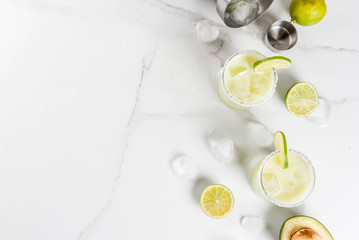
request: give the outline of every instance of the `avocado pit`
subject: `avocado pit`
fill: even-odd
[[[304,228],[300,229],[292,235],[291,240],[322,240],[318,234],[313,230],[309,228]]]
[[[283,223],[280,234],[280,240],[334,240],[328,229],[326,229],[324,225],[317,220],[311,217],[305,216],[295,216],[288,219]]]

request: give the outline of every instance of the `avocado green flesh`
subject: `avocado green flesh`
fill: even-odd
[[[313,218],[305,216],[298,216],[287,219],[282,226],[280,234],[280,240],[291,240],[292,236],[301,229],[307,228],[311,229],[319,235],[320,239],[323,240],[334,240],[332,236],[326,228],[320,222]]]

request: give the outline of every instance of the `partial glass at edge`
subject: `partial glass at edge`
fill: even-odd
[[[298,197],[297,201],[289,203],[277,201],[267,193],[264,187],[263,178],[263,172],[266,165],[269,160],[279,153],[279,151],[275,151],[268,155],[255,160],[251,166],[250,170],[250,174],[249,178],[252,189],[257,195],[263,199],[275,204],[281,207],[286,207],[288,208],[297,206],[302,204],[310,195],[314,189],[315,183],[316,178],[314,168],[310,161],[305,155],[298,151],[294,150],[288,150],[288,153],[300,155],[299,156],[303,159],[307,166],[310,172],[310,177],[308,187],[305,192],[302,196]]]
[[[266,57],[262,54],[256,51],[242,51],[244,52],[239,52],[234,54],[226,60],[226,61],[223,67],[220,72],[217,87],[218,94],[223,103],[229,107],[233,109],[240,110],[244,110],[253,106],[259,105],[267,100],[272,96],[275,91],[276,86],[278,78],[278,76],[275,70],[273,68],[273,82],[271,88],[267,94],[266,96],[265,96],[260,100],[256,102],[245,102],[240,100],[231,94],[226,84],[225,77],[224,79],[225,70],[232,59],[233,59],[241,55],[243,55],[258,54],[264,58]]]

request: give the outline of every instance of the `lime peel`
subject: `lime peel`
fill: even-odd
[[[257,61],[253,64],[253,68],[254,72],[261,72],[270,71],[274,68],[275,69],[285,69],[290,67],[292,63],[291,60],[285,57],[281,56],[272,56],[274,57],[265,58]]]
[[[277,131],[274,135],[274,140],[275,150],[279,151],[279,156],[283,165],[283,169],[287,169],[289,167],[288,158],[288,154],[286,138],[283,132],[279,131]]]
[[[292,0],[289,8],[289,12],[292,19],[291,23],[294,20],[297,24],[305,26],[310,26],[316,24],[322,20],[326,14],[327,10],[327,6],[326,5],[325,0],[310,0],[312,1],[304,0]]]

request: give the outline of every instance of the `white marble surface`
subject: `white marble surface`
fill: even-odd
[[[308,27],[297,26],[299,41],[295,48],[282,54],[292,59],[293,67],[280,72],[277,92],[269,101],[248,111],[238,112],[225,107],[216,96],[215,78],[224,60],[236,51],[254,49],[269,56],[274,55],[262,44],[263,33],[269,24],[276,19],[289,20],[288,8],[290,0],[276,0],[266,14],[256,22],[241,29],[227,29],[218,17],[212,0],[0,0],[0,239],[13,240],[32,240],[191,239],[222,240],[247,239],[278,239],[279,229],[284,219],[297,214],[305,214],[316,218],[324,223],[336,239],[353,239],[356,233],[359,196],[357,180],[359,143],[357,139],[359,132],[357,60],[359,56],[358,33],[355,29],[356,12],[359,7],[358,1],[341,1],[327,0],[328,10],[326,18],[316,26]],[[316,169],[317,179],[315,190],[305,204],[293,209],[278,208],[258,198],[251,190],[247,180],[247,172],[241,163],[271,149],[261,149],[252,143],[248,134],[248,122],[262,122],[270,132],[282,130],[286,133],[290,146],[303,152],[311,159]],[[323,128],[288,113],[282,97],[294,81],[309,81],[316,86],[321,96],[333,104],[328,127]],[[234,192],[235,205],[232,213],[225,219],[213,220],[204,215],[198,204],[198,191],[205,182],[223,183]],[[208,143],[208,137],[214,130],[221,131],[235,142],[238,161],[222,166],[212,157]],[[180,154],[186,154],[192,158],[199,173],[195,179],[183,179],[175,176],[170,165],[171,159]],[[220,29],[220,40],[210,44],[198,42],[196,35],[196,23],[204,19]],[[240,225],[240,218],[246,215],[259,215],[266,224],[266,229],[254,236]]]

